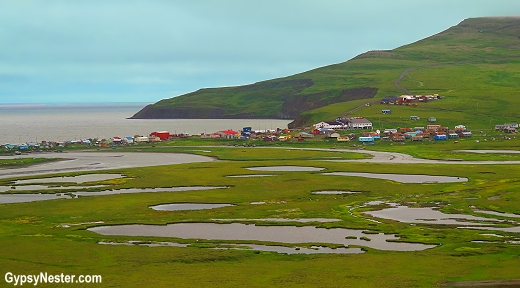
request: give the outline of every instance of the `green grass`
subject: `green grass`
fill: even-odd
[[[14,159],[4,159],[0,160],[0,167],[17,167],[31,165],[46,162],[56,161],[58,159],[46,158],[18,158]]]
[[[147,193],[90,197],[76,199],[0,205],[0,266],[3,273],[10,271],[16,274],[31,273],[99,274],[103,276],[103,287],[172,287],[217,287],[228,286],[267,287],[314,287],[318,286],[335,287],[432,287],[442,282],[517,278],[518,245],[498,243],[472,243],[471,240],[491,240],[485,233],[497,233],[506,236],[492,241],[518,238],[516,234],[458,229],[449,226],[415,225],[380,219],[381,224],[368,221],[363,203],[373,200],[401,203],[416,207],[441,205],[443,212],[473,214],[470,206],[502,212],[517,213],[520,199],[519,171],[517,165],[458,165],[404,164],[398,165],[323,161],[329,157],[358,158],[349,153],[330,151],[286,150],[292,147],[271,148],[159,146],[141,150],[208,154],[224,161],[112,170],[127,176],[125,181],[106,182],[113,188],[188,186],[230,186],[226,189],[169,193]],[[267,218],[273,217],[306,218],[339,218],[342,222],[324,223],[322,227],[363,229],[378,232],[397,233],[403,241],[444,245],[432,249],[416,252],[397,252],[368,249],[366,253],[357,255],[286,255],[266,252],[213,250],[206,248],[245,241],[227,241],[178,239],[163,237],[104,236],[84,230],[97,224],[84,224],[67,228],[58,227],[63,224],[102,221],[107,225],[138,223],[157,224],[188,222],[210,222],[214,219]],[[253,172],[245,168],[272,165],[293,165],[322,167],[329,171],[444,175],[470,178],[468,183],[430,184],[405,184],[385,180],[337,176],[324,176],[319,172]],[[168,212],[151,210],[148,206],[173,202],[190,203],[231,203],[237,206],[209,210]],[[149,241],[170,241],[197,244],[189,248],[99,245],[99,241],[125,242],[130,240]],[[447,143],[418,146],[390,145],[380,149],[434,156],[435,146],[452,147]],[[313,195],[318,190],[340,190],[363,191],[359,194],[341,195]],[[277,176],[254,178],[229,178],[225,176],[258,173],[273,174]],[[265,205],[249,205],[254,201],[263,201]],[[485,143],[485,148],[491,148],[493,143]],[[322,141],[311,145],[323,145]]]

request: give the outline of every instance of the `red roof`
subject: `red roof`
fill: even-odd
[[[238,132],[230,129],[229,130],[225,130],[219,131],[227,135],[233,135],[238,134]]]

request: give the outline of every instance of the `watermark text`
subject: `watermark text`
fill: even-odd
[[[7,272],[4,277],[6,283],[11,284],[15,286],[32,285],[36,286],[40,284],[56,283],[59,284],[77,284],[75,283],[84,284],[98,284],[102,283],[102,275],[70,275],[62,273],[60,274],[50,274],[46,272],[41,272],[38,274],[33,275],[31,274],[22,274],[18,275],[11,272]]]

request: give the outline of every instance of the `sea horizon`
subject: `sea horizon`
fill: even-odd
[[[293,120],[267,119],[128,119],[149,103],[133,102],[105,102],[99,103],[89,102],[87,103],[61,103],[57,104],[41,103],[0,104],[0,145],[8,143],[17,144],[32,142],[78,140],[95,138],[106,139],[116,136],[121,137],[139,135],[146,136],[155,131],[168,131],[175,134],[181,134],[198,135],[202,133],[212,133],[228,129],[239,130],[245,127],[251,127],[255,130],[273,130],[277,128],[287,128],[287,124]]]

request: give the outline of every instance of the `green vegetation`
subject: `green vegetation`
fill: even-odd
[[[108,172],[122,174],[127,178],[88,183],[108,185],[108,189],[196,186],[225,186],[230,188],[199,191],[144,193],[89,197],[14,204],[0,204],[0,271],[18,274],[98,274],[104,277],[102,287],[433,287],[445,282],[518,279],[519,233],[462,229],[447,225],[403,223],[386,219],[374,219],[363,212],[387,208],[389,202],[412,207],[437,207],[441,212],[471,215],[509,221],[500,223],[500,227],[516,226],[513,217],[480,214],[474,209],[519,214],[520,188],[518,164],[459,164],[457,160],[499,161],[520,160],[520,153],[477,154],[459,151],[477,149],[520,150],[520,139],[491,130],[495,123],[516,122],[519,84],[518,57],[520,26],[518,18],[481,18],[467,20],[437,35],[390,51],[370,51],[349,61],[285,78],[262,82],[244,87],[205,89],[177,98],[164,100],[149,108],[160,114],[173,110],[181,116],[197,111],[199,117],[286,117],[298,109],[289,109],[294,103],[302,112],[299,122],[305,124],[332,119],[368,102],[404,92],[393,83],[407,68],[400,85],[416,94],[442,94],[444,99],[414,106],[388,106],[377,104],[365,106],[349,115],[368,117],[377,129],[387,128],[427,126],[426,117],[436,116],[439,124],[450,126],[463,124],[473,131],[474,137],[452,141],[429,141],[400,144],[378,141],[372,147],[355,141],[343,143],[318,137],[304,141],[276,142],[204,139],[193,137],[160,143],[135,145],[116,149],[125,152],[191,153],[217,158],[221,161],[113,170]],[[369,244],[374,233],[396,234],[401,242],[432,244],[437,246],[429,250],[410,252],[386,251],[363,247],[364,254],[287,255],[269,252],[210,249],[248,243],[307,247],[322,245],[338,248],[338,244],[322,243],[267,243],[259,241],[225,241],[145,236],[105,236],[85,230],[94,226],[128,224],[157,224],[201,222],[251,222],[261,225],[290,225],[286,223],[235,220],[263,218],[336,218],[342,221],[323,223],[318,227],[359,229],[367,232],[357,239]],[[388,180],[328,175],[322,172],[355,172],[433,175],[467,177],[469,182],[449,183],[405,184]],[[418,158],[452,160],[454,164],[400,164],[364,163],[370,150],[410,154]],[[179,211],[155,211],[148,206],[169,203],[228,203],[236,206],[207,210]],[[325,168],[320,172],[278,172],[250,171],[248,167],[288,165]],[[102,245],[98,242],[129,243],[154,243],[164,241],[192,244],[188,247],[147,247],[135,245]],[[313,191],[360,191],[354,194],[316,195]],[[270,174],[272,177],[227,177],[227,175]],[[367,100],[369,90],[354,90],[361,88],[376,88],[374,99]],[[9,186],[14,179],[2,179],[2,185]],[[40,159],[30,159],[30,163],[12,162],[21,165],[36,163]],[[392,114],[381,114],[381,110],[392,108]],[[409,115],[421,116],[421,120],[411,121]],[[356,163],[330,160],[361,160]],[[370,201],[381,201],[375,205],[366,205]],[[87,174],[83,172],[59,176]],[[303,227],[311,223],[296,223]],[[63,149],[81,149],[73,146]]]
[[[16,159],[1,159],[0,162],[0,167],[17,167],[31,165],[46,162],[52,161],[56,161],[58,159],[44,158],[18,158]]]
[[[180,152],[214,156],[224,161],[126,169],[114,169],[111,173],[123,173],[128,178],[99,182],[112,188],[190,186],[227,186],[231,188],[217,190],[134,194],[88,197],[27,203],[0,205],[0,244],[3,248],[0,257],[2,272],[31,273],[99,274],[103,276],[103,287],[169,287],[218,286],[279,287],[323,286],[332,287],[353,285],[360,287],[431,287],[443,282],[478,280],[496,280],[517,278],[519,246],[506,241],[517,241],[519,234],[493,231],[482,231],[430,224],[413,225],[378,218],[379,223],[373,222],[363,211],[385,208],[385,204],[363,207],[367,201],[377,200],[417,207],[440,206],[442,212],[476,215],[471,208],[519,214],[518,165],[480,165],[384,164],[331,162],[331,157],[342,159],[363,158],[339,151],[288,150],[291,144],[284,147],[246,148],[242,147],[166,146],[161,147],[140,148],[144,151]],[[252,242],[181,239],[157,237],[104,236],[85,230],[91,226],[126,224],[159,224],[189,222],[217,222],[211,219],[240,219],[245,218],[338,218],[341,222],[322,223],[320,227],[362,229],[367,231],[361,240],[369,241],[372,233],[398,234],[402,241],[442,245],[425,251],[395,252],[366,248],[363,254],[290,255],[253,251],[213,250],[209,248]],[[279,165],[325,167],[324,173],[333,171],[442,175],[470,178],[468,183],[428,184],[405,184],[385,180],[338,176],[325,176],[318,172],[259,172],[276,175],[272,177],[232,178],[227,175],[259,174],[245,169],[249,167]],[[237,206],[209,210],[168,212],[151,210],[150,205],[177,203],[231,203]],[[143,243],[167,241],[194,244],[188,248],[99,245],[99,241],[116,242],[139,241]],[[363,191],[357,194],[315,195],[311,192],[323,190]],[[414,146],[413,150],[419,153],[419,147],[426,147],[424,155],[432,155],[437,147],[449,144]],[[383,148],[397,152],[409,152],[409,145],[392,145]],[[306,143],[317,147],[328,148],[325,141]],[[514,147],[519,145],[517,138],[507,142]],[[283,225],[279,223],[258,223],[262,225]],[[262,205],[251,205],[250,202],[266,202]],[[65,229],[65,224],[78,224]],[[303,243],[308,247],[319,243]],[[276,243],[287,247],[294,244]],[[501,238],[486,234],[501,234]],[[474,244],[473,240],[488,241]],[[505,218],[489,215],[490,218]]]
[[[349,116],[364,116],[375,122],[379,117],[381,126],[390,128],[403,123],[411,115],[417,115],[424,119],[435,115],[443,125],[464,123],[471,129],[488,129],[492,125],[514,120],[520,116],[514,108],[520,104],[517,96],[520,80],[518,50],[520,46],[520,22],[518,17],[505,18],[482,18],[468,19],[442,32],[417,42],[388,51],[370,51],[345,62],[316,69],[288,77],[261,82],[246,86],[209,89],[204,89],[178,97],[163,100],[148,108],[145,118],[189,118],[213,118],[217,117],[240,118],[264,118],[268,117],[283,118],[292,118],[300,115],[294,125],[307,125],[321,121],[330,121],[358,106],[368,102],[375,102],[389,95],[408,94],[393,83],[407,70],[399,85],[415,94],[439,94],[447,97],[443,100],[420,104],[416,107],[392,107],[393,113],[389,115],[381,115],[381,110],[389,107],[381,105],[360,108]],[[361,88],[376,88],[376,95],[368,93]]]

